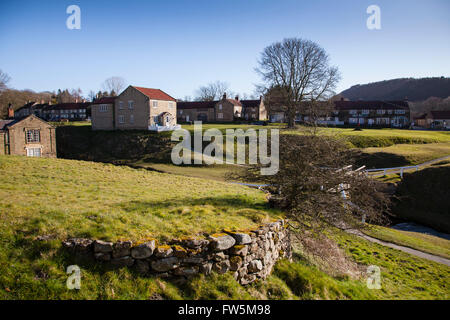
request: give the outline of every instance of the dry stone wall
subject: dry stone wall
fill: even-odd
[[[109,242],[97,240],[74,238],[63,241],[63,246],[76,255],[90,256],[94,261],[118,268],[125,267],[134,268],[138,273],[159,276],[165,278],[173,277],[183,280],[200,273],[208,275],[212,272],[223,273],[232,272],[235,279],[244,286],[258,279],[265,279],[271,272],[276,260],[283,258],[291,259],[291,243],[289,230],[285,220],[279,220],[252,230],[235,232],[226,230],[222,233],[213,234],[203,238],[198,237],[194,238],[175,239],[166,244],[159,245],[155,239],[149,239],[143,242],[135,243],[128,241]]]

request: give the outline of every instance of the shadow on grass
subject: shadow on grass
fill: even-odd
[[[185,206],[199,206],[208,205],[218,207],[223,207],[237,209],[245,209],[245,208],[257,210],[266,210],[270,209],[267,203],[261,201],[258,202],[247,197],[236,195],[237,196],[214,197],[190,198],[172,199],[153,201],[135,201],[123,202],[118,205],[122,210],[129,212],[133,212],[149,208],[165,208]]]
[[[370,153],[366,153],[359,151],[355,151],[355,163],[357,166],[361,166],[365,165],[367,169],[380,168],[386,168],[403,166],[410,165],[409,160],[403,156],[390,153],[380,152]]]

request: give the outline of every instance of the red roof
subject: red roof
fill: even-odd
[[[156,100],[175,101],[177,100],[175,99],[166,93],[159,89],[155,89],[149,88],[140,87],[132,86],[136,89],[151,99]]]
[[[193,102],[177,102],[177,109],[194,109],[199,108],[197,109],[213,108],[218,101],[197,101]]]

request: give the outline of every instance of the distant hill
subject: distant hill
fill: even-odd
[[[410,101],[418,102],[426,100],[431,97],[435,97],[444,99],[450,96],[450,78],[446,77],[436,77],[432,78],[422,78],[418,79],[412,78],[404,78],[388,80],[360,85],[359,84],[341,92],[340,95],[349,100],[402,100],[406,98]]]

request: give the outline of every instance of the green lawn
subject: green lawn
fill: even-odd
[[[369,226],[371,227],[363,232],[368,235],[381,240],[412,248],[417,250],[444,257],[450,259],[450,241],[442,238],[417,232],[412,232],[399,230],[378,226]]]
[[[213,232],[225,227],[251,227],[280,213],[267,208],[264,192],[227,183],[148,171],[91,162],[9,156],[0,156],[0,174],[2,181],[0,188],[0,196],[2,200],[0,204],[2,230],[21,230],[36,236],[49,234],[61,239],[76,236],[106,239],[114,239],[125,237],[135,240],[149,236],[160,238],[173,236],[190,235],[202,232]]]
[[[435,299],[446,300],[450,299],[450,267],[414,256],[408,254],[394,249],[382,246],[378,244],[369,242],[354,235],[347,234],[343,232],[333,232],[331,237],[337,241],[342,248],[358,263],[365,266],[372,265],[378,266],[381,270],[381,284],[382,288],[379,290],[370,290],[375,294],[378,299]]]

